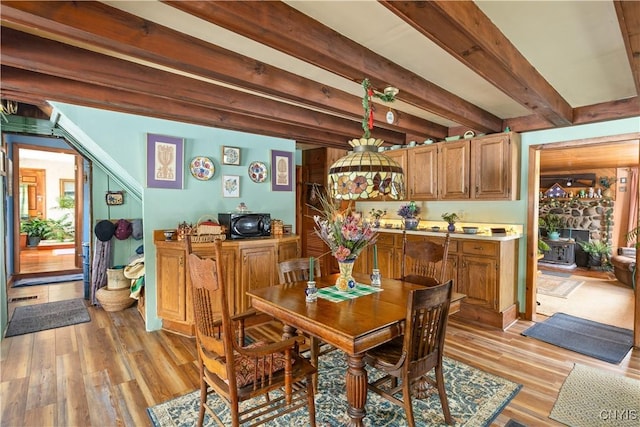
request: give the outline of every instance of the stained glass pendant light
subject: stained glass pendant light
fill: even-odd
[[[370,131],[373,127],[373,111],[370,105],[371,98],[374,96],[388,102],[393,101],[398,90],[391,87],[385,89],[384,93],[374,93],[367,78],[362,83],[365,93],[363,97],[364,116],[362,126],[364,133],[362,138],[350,140],[349,143],[354,150],[338,160],[329,167],[328,188],[331,195],[334,199],[344,200],[371,199],[383,196],[393,199],[403,199],[405,190],[403,169],[397,162],[377,150],[383,144],[383,140],[370,137]]]

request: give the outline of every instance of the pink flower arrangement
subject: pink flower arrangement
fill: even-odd
[[[315,232],[329,247],[333,256],[339,261],[355,260],[362,250],[369,244],[375,243],[377,235],[371,224],[365,221],[361,223],[359,219],[348,209],[341,211],[325,197],[320,198],[322,209],[318,211],[323,215],[315,215],[314,220],[317,226]]]

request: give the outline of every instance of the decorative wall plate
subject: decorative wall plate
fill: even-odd
[[[253,182],[260,183],[265,181],[268,177],[268,169],[264,162],[257,161],[253,161],[249,166],[248,170],[248,174],[250,178]]]
[[[202,156],[198,156],[193,158],[190,164],[190,169],[192,176],[199,180],[205,181],[210,179],[214,176],[215,168],[213,162],[207,157]]]
[[[223,161],[224,164],[233,165],[240,165],[240,148],[234,147],[224,146],[222,147]]]

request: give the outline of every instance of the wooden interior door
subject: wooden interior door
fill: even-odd
[[[37,217],[44,218],[44,212],[46,212],[46,173],[45,169],[26,168],[21,168],[19,172],[20,196],[20,205],[26,207],[29,218]],[[27,191],[21,191],[24,187]],[[21,214],[23,213],[21,209]]]

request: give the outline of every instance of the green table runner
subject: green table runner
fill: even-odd
[[[327,287],[318,289],[317,296],[324,299],[334,302],[339,302],[357,298],[358,297],[382,291],[382,288],[356,283],[356,287],[347,291],[340,291],[334,286]]]

